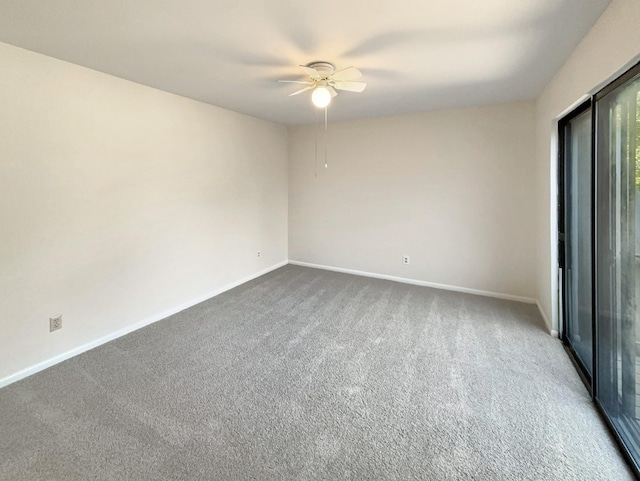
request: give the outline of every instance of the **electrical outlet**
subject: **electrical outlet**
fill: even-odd
[[[61,329],[62,327],[62,316],[60,315],[56,315],[58,316],[50,317],[50,332]]]
[[[410,259],[408,255],[404,255],[403,258],[403,264],[406,265],[410,264]]]
[[[257,258],[260,258],[261,256],[261,251],[257,251]]]

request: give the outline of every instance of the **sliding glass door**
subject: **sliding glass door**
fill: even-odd
[[[640,331],[640,75],[632,73],[596,97],[597,113],[597,247],[597,351],[596,397],[630,451],[640,455],[640,392],[638,388],[640,367],[639,349]]]
[[[591,391],[593,397],[631,463],[640,475],[640,456],[640,63],[559,122],[560,148],[559,193],[559,257],[562,276],[562,338]]]

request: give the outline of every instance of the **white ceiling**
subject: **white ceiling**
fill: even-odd
[[[297,86],[275,80],[302,78],[297,65],[316,60],[331,61],[339,69],[352,65],[361,69],[368,87],[362,94],[341,92],[329,108],[332,121],[536,98],[611,0],[261,0],[0,0],[0,41],[242,113],[288,125],[312,123],[315,117],[309,94],[287,97]]]

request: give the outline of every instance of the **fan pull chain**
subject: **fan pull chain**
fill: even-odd
[[[317,167],[318,161],[318,128],[319,130],[318,121],[318,117],[317,110],[315,110],[315,141],[315,163],[314,161],[315,177],[319,176],[318,175]]]
[[[324,124],[325,130],[324,136],[325,152],[324,150],[325,158],[325,169],[328,168],[327,153],[327,147],[328,143],[327,140],[328,120],[328,107],[325,107],[325,126]]]

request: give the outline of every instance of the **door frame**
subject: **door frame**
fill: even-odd
[[[558,214],[558,266],[560,270],[561,316],[561,328],[558,335],[561,340],[589,393],[593,398],[596,372],[595,365],[596,358],[595,347],[596,322],[595,299],[596,290],[595,273],[595,240],[596,235],[595,220],[595,210],[596,206],[595,197],[595,135],[596,131],[595,120],[595,109],[593,99],[589,98],[559,120],[558,125]],[[567,310],[566,240],[565,236],[567,231],[565,211],[565,193],[566,167],[565,163],[566,147],[566,128],[573,120],[591,108],[591,153],[589,161],[592,175],[590,181],[590,207],[591,223],[590,227],[592,287],[591,291],[592,309],[591,323],[592,331],[592,359],[591,374],[572,346],[567,335]]]

